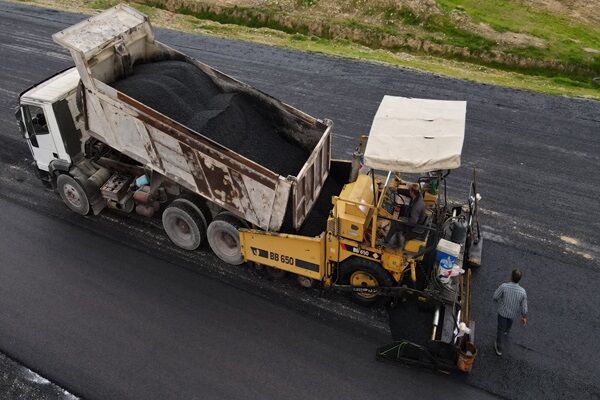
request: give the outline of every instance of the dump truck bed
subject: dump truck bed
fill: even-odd
[[[54,35],[54,40],[70,50],[82,80],[81,97],[89,134],[135,160],[265,230],[278,231],[286,219],[291,220],[294,228],[299,229],[316,200],[329,173],[331,122],[316,119],[169,47],[155,40],[146,16],[126,6],[119,5]]]

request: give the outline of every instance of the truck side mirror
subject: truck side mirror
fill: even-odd
[[[15,117],[17,120],[21,133],[24,138],[26,137],[26,132],[22,117],[21,107],[18,107],[15,113]]]

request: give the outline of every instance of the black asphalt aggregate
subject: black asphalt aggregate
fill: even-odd
[[[296,121],[289,121],[286,127],[275,121],[286,119],[283,113],[248,93],[237,91],[224,91],[207,75],[191,63],[175,60],[138,64],[133,70],[132,74],[115,82],[109,82],[113,87],[150,107],[221,144],[251,160],[283,176],[298,175],[313,148],[306,149],[286,137],[282,130],[294,125]],[[306,130],[294,129],[296,135],[314,135],[313,143],[319,142],[320,136],[316,130]]]
[[[333,149],[336,157],[349,157],[358,135],[366,133],[383,94],[468,101],[467,126],[462,168],[450,174],[450,195],[464,198],[472,167],[477,166],[482,203],[482,222],[485,239],[483,268],[475,274],[473,301],[480,355],[469,378],[449,378],[403,367],[397,368],[372,362],[373,350],[382,341],[353,333],[254,296],[250,287],[245,292],[175,265],[184,265],[183,256],[173,256],[170,263],[149,256],[143,247],[166,243],[159,229],[128,228],[129,221],[111,215],[85,219],[69,214],[57,198],[40,187],[27,167],[31,159],[13,121],[13,110],[19,91],[70,65],[70,57],[50,40],[51,34],[83,18],[77,15],[0,2],[0,208],[0,349],[76,394],[88,397],[174,398],[192,394],[198,397],[368,398],[373,397],[483,397],[472,386],[506,398],[600,398],[600,379],[595,367],[600,349],[595,336],[600,329],[600,297],[597,293],[600,263],[600,176],[600,102],[550,96],[460,81],[401,69],[169,31],[158,30],[158,39],[314,116],[330,118],[335,122]],[[515,326],[504,358],[497,358],[492,349],[496,315],[490,298],[494,290],[517,265],[524,271],[523,285],[529,293],[530,326]],[[198,270],[212,268],[214,257],[199,251]],[[135,238],[116,241],[107,238]]]

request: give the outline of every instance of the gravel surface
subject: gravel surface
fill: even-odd
[[[283,115],[246,92],[225,92],[207,75],[192,64],[182,61],[170,60],[137,65],[134,69],[132,75],[112,83],[113,87],[196,131],[283,176],[298,175],[313,148],[304,149],[299,143],[293,142],[281,132],[282,128],[276,122],[282,119]],[[304,135],[305,132],[298,130],[296,135]],[[268,114],[277,112],[277,116]]]
[[[463,198],[475,165],[483,198],[484,265],[474,276],[473,311],[477,324],[478,356],[471,376],[446,378],[412,369],[372,363],[374,349],[385,340],[368,329],[359,340],[351,328],[374,327],[379,331],[385,316],[360,310],[339,299],[320,296],[318,291],[306,292],[285,283],[259,281],[219,263],[206,249],[192,254],[173,250],[160,229],[110,214],[85,219],[69,213],[54,194],[43,191],[28,167],[32,159],[15,126],[13,110],[19,91],[71,64],[69,55],[51,42],[50,34],[81,20],[82,16],[0,2],[0,123],[0,195],[11,200],[4,207],[0,246],[4,263],[0,269],[0,348],[75,393],[99,399],[107,386],[122,398],[139,396],[172,398],[186,390],[209,390],[218,397],[247,397],[248,387],[261,391],[262,397],[290,397],[288,389],[306,397],[361,398],[419,393],[419,397],[461,397],[457,385],[468,391],[475,387],[505,398],[531,399],[600,398],[600,378],[595,368],[600,348],[594,334],[600,327],[600,296],[596,295],[600,272],[600,209],[595,206],[600,196],[600,156],[600,103],[550,96],[471,83],[394,68],[162,30],[157,31],[158,39],[313,115],[334,119],[333,149],[336,157],[349,157],[358,135],[366,133],[383,94],[468,101],[467,126],[462,168],[449,175],[451,197]],[[530,302],[530,323],[526,328],[514,326],[505,356],[499,359],[492,350],[496,318],[491,296],[513,267],[521,267]],[[233,377],[225,388],[209,367],[235,350],[235,361],[218,371]],[[229,282],[246,281],[230,291],[217,286],[209,291],[207,275]],[[342,326],[344,318],[315,325],[313,317],[323,318],[327,311],[348,316],[355,323]],[[272,289],[281,295],[260,303],[252,293],[263,295]],[[302,303],[304,319],[290,309]],[[145,253],[157,261],[147,268]],[[273,355],[279,360],[270,365],[265,357]],[[259,371],[260,381],[245,380]],[[290,375],[289,363],[293,361],[298,370]],[[227,346],[245,339],[243,347]],[[255,358],[265,363],[261,369],[254,364]],[[149,321],[142,328],[131,321]],[[232,342],[218,346],[226,335]]]

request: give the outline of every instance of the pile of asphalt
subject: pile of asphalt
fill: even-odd
[[[305,236],[317,236],[326,230],[326,225],[329,214],[333,207],[332,200],[333,195],[338,197],[345,183],[347,183],[347,179],[340,179],[331,175],[327,179],[311,211],[305,220],[298,233]]]
[[[249,92],[233,91],[225,91],[197,67],[184,61],[169,60],[137,65],[131,75],[112,83],[113,87],[165,115],[255,162],[283,176],[298,174],[311,152],[284,134],[281,115],[272,115],[277,112],[263,103],[257,96],[252,96]]]

